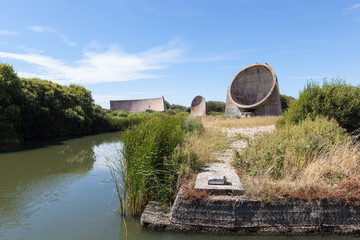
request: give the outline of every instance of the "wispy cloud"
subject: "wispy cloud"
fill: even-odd
[[[356,3],[358,4],[355,4],[349,7],[344,10],[344,14],[353,15],[355,16],[355,20],[360,22],[360,3]]]
[[[0,30],[0,36],[3,35],[1,36],[8,35],[18,35],[18,33],[14,31],[4,30]]]
[[[356,3],[358,4],[355,4],[351,6],[350,7],[345,9],[345,13],[346,13],[350,14],[355,12],[360,11],[360,3]]]
[[[38,33],[50,33],[55,35],[60,38],[62,42],[63,42],[69,46],[77,46],[77,43],[70,41],[68,36],[63,34],[56,30],[50,27],[40,26],[32,26],[28,27],[29,30]]]
[[[164,69],[171,63],[177,60],[183,52],[183,49],[177,38],[162,46],[153,48],[143,52],[131,54],[124,51],[115,46],[109,47],[106,51],[98,52],[86,50],[83,54],[83,57],[74,64],[70,65],[64,61],[49,56],[41,55],[41,53],[28,53],[24,54],[5,52],[0,52],[0,58],[14,59],[35,65],[36,72],[19,72],[20,77],[36,77],[49,80],[63,84],[75,83],[80,84],[127,81],[139,79],[147,79],[158,78],[163,76],[160,70]]]

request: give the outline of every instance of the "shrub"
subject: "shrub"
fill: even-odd
[[[187,131],[191,133],[193,132],[198,133],[198,134],[203,132],[204,130],[204,128],[200,119],[192,117],[188,118],[187,118],[185,122],[185,127]]]
[[[293,100],[295,100],[295,98],[293,98],[293,97],[281,94],[280,97],[281,105],[283,113],[284,112],[289,108],[290,104]]]
[[[111,112],[108,114],[112,117],[127,117],[129,114],[129,112],[124,110],[116,110]]]
[[[289,108],[284,114],[283,118],[279,121],[278,125],[284,124],[286,122],[297,123],[309,116],[312,119],[319,115],[326,116],[330,118],[334,118],[339,124],[349,132],[352,132],[360,128],[360,86],[355,87],[347,84],[342,79],[336,79],[329,82],[325,80],[324,81],[322,86],[315,82],[309,82],[302,92],[301,91],[298,100],[292,101]]]
[[[223,113],[225,112],[225,108],[226,104],[224,102],[218,101],[208,101],[207,104],[207,111],[208,113],[213,112]]]

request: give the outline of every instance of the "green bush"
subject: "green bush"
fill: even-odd
[[[293,123],[297,123],[309,116],[310,118],[315,119],[316,116],[320,115],[335,119],[339,124],[349,132],[355,131],[360,128],[360,86],[357,87],[346,84],[343,80],[336,79],[329,82],[325,80],[324,81],[322,86],[315,82],[309,82],[302,92],[300,92],[299,98],[291,102],[290,106],[279,121],[278,125],[284,124],[286,122]]]
[[[204,128],[200,119],[198,118],[190,117],[186,119],[185,123],[185,127],[187,131],[187,132],[200,134],[201,133],[204,131]]]
[[[295,100],[295,98],[293,98],[293,97],[281,94],[280,93],[280,98],[282,110],[284,112],[289,108],[290,104],[293,100]]]
[[[123,110],[119,109],[121,110],[116,110],[109,113],[109,116],[114,117],[126,117],[130,114],[129,113],[128,111]]]
[[[207,111],[208,113],[213,112],[223,113],[225,112],[225,108],[226,104],[224,102],[218,101],[208,101],[207,104]]]
[[[346,141],[348,136],[345,130],[340,127],[335,120],[328,120],[322,117],[317,117],[313,120],[309,117],[296,124],[288,124],[276,129],[274,133],[269,133],[262,137],[255,138],[249,142],[249,147],[244,150],[240,153],[236,152],[234,162],[239,169],[252,175],[261,177],[267,175],[273,179],[277,179],[287,177],[294,177],[308,165],[320,151],[326,151],[332,146],[341,141]]]

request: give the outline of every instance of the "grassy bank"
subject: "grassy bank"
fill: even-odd
[[[249,141],[249,147],[241,151],[235,151],[234,163],[242,180],[247,196],[254,198],[260,198],[266,201],[272,201],[283,198],[298,198],[311,200],[322,199],[346,200],[354,204],[359,204],[360,196],[360,158],[359,143],[352,137],[348,135],[345,129],[341,128],[335,120],[329,120],[323,117],[316,117],[313,121],[310,117],[296,124],[287,124],[277,128],[274,132],[263,135]]]

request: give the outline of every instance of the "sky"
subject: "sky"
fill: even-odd
[[[91,91],[96,104],[109,109],[109,100],[118,100],[152,98],[163,96],[169,103],[189,106],[195,96],[202,95],[208,101],[226,101],[226,92],[234,76],[243,68],[254,63],[267,63],[273,68],[277,76],[281,94],[297,97],[299,93],[310,80],[322,83],[324,78],[330,80],[338,77],[353,85],[360,85],[360,0],[176,0],[31,0],[1,0],[0,9],[0,63],[11,64],[19,76],[27,78],[35,77],[65,85],[76,84],[83,86]]]

